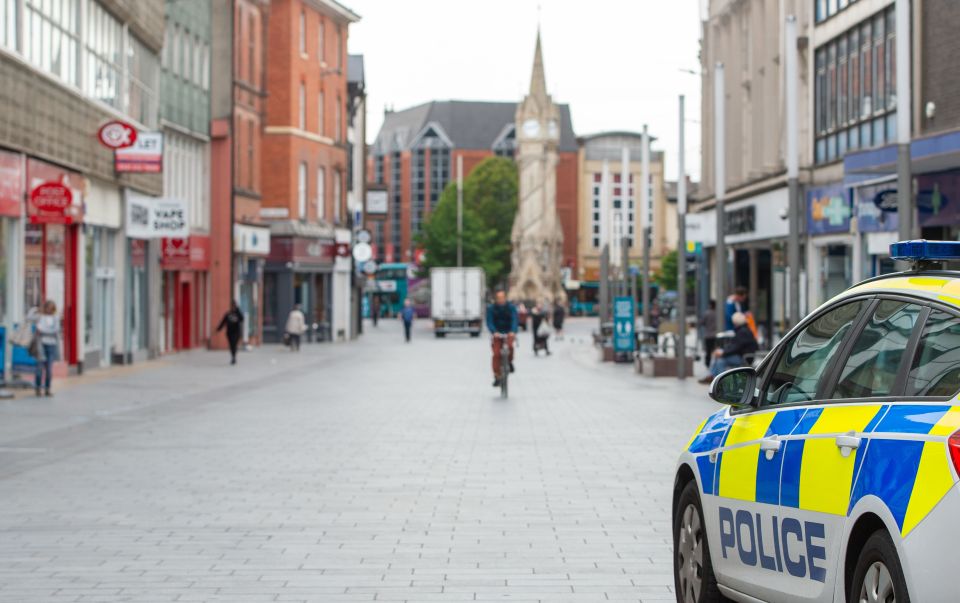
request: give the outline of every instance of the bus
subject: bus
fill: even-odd
[[[567,281],[565,287],[569,303],[569,312],[571,316],[596,316],[598,313],[599,291],[599,283],[595,281]]]
[[[388,317],[397,316],[402,309],[407,298],[411,299],[417,317],[426,318],[430,316],[430,290],[429,279],[416,276],[415,272],[415,266],[407,263],[385,263],[380,265],[375,275],[374,288],[370,295],[379,297],[381,316]]]

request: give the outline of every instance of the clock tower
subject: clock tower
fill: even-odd
[[[560,113],[546,89],[540,37],[538,30],[529,94],[517,106],[516,117],[517,160],[519,175],[519,192],[518,207],[512,231],[512,265],[509,296],[511,300],[553,303],[565,300],[561,272],[563,234],[557,211],[556,197],[557,193],[556,179],[560,130]]]

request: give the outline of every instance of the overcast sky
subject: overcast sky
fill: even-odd
[[[571,104],[574,131],[579,135],[608,130],[640,130],[645,122],[655,138],[654,148],[667,152],[667,177],[672,180],[677,178],[678,118],[678,94],[687,95],[687,173],[698,181],[700,168],[699,143],[700,78],[680,70],[698,70],[701,0],[592,0],[588,2],[556,0],[340,0],[363,17],[350,31],[349,52],[364,54],[368,95],[368,140],[373,141],[381,125],[385,105],[399,110],[432,100],[474,100],[519,101],[528,91],[539,11],[547,85],[556,102]]]

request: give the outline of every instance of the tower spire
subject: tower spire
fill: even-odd
[[[540,30],[538,24],[535,53],[529,93],[533,97],[539,99],[545,99],[547,95],[542,54]]]

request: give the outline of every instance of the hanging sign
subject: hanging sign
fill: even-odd
[[[97,132],[98,139],[103,146],[113,149],[120,149],[132,146],[136,143],[138,137],[137,130],[132,126],[120,120],[112,120],[102,125]]]
[[[28,209],[28,216],[31,223],[36,224],[72,224],[79,221],[82,216],[82,207],[73,203],[73,192],[65,184],[58,182],[45,182],[32,189]]]
[[[115,170],[119,173],[161,173],[163,160],[163,134],[159,132],[143,132],[138,135],[134,144],[128,147],[115,149]]]
[[[149,239],[164,238],[181,239],[189,236],[188,212],[188,205],[185,200],[174,198],[154,198],[128,193],[126,208],[126,235],[133,239]]]

